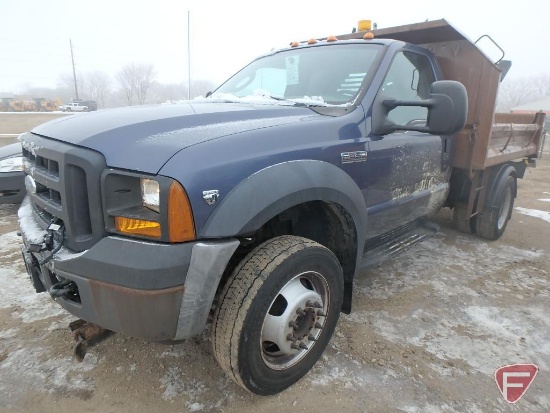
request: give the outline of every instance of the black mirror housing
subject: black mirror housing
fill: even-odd
[[[468,111],[468,106],[467,91],[462,83],[455,81],[439,81],[432,84],[430,90],[430,98],[426,101],[431,101],[428,114],[427,126],[430,133],[442,135],[451,135],[463,129],[465,124]]]
[[[440,135],[450,135],[459,131],[464,127],[468,111],[468,105],[467,92],[465,88],[460,82],[454,81],[435,81],[430,88],[430,97],[425,100],[418,100],[410,101],[391,99],[385,99],[385,95],[379,95],[373,104],[373,116],[372,121],[373,129],[373,133],[383,135],[399,130],[408,130],[424,132]],[[387,118],[390,111],[401,106],[414,106],[427,107],[428,111],[427,126],[399,125],[392,122]]]

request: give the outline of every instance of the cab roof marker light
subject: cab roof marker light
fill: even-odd
[[[368,31],[372,30],[372,24],[371,20],[359,20],[358,25],[358,31]]]
[[[333,42],[338,41],[338,38],[335,36],[331,35],[327,37],[326,41],[329,42]]]
[[[363,37],[364,40],[370,40],[374,38],[375,37],[373,33],[369,31],[370,32],[365,33]]]
[[[316,44],[318,42],[317,39],[313,38],[312,38],[308,40],[307,44]]]

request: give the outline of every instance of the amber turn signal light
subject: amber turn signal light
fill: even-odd
[[[117,231],[131,235],[139,235],[148,237],[160,239],[161,233],[160,223],[152,221],[115,216],[115,227]]]
[[[170,242],[183,242],[193,240],[195,239],[195,232],[193,216],[190,203],[184,189],[178,182],[175,181],[170,185],[168,197],[168,225],[169,235],[168,237]]]

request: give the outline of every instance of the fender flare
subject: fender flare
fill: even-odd
[[[258,171],[241,182],[223,198],[201,229],[199,236],[206,238],[222,238],[248,234],[254,232],[273,217],[292,207],[306,202],[318,200],[338,204],[348,212],[353,220],[357,236],[357,264],[363,251],[367,220],[367,210],[363,194],[353,179],[341,169],[327,162],[311,160],[298,160],[276,164]]]
[[[505,181],[508,176],[513,176],[516,181],[516,184],[514,189],[513,198],[517,197],[517,172],[513,165],[505,164],[501,165],[499,169],[495,168],[493,177],[490,180],[488,187],[488,194],[485,203],[485,207],[490,208],[500,207],[495,204],[498,194],[502,191],[502,187],[505,185]]]

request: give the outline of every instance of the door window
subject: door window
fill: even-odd
[[[435,81],[435,79],[429,59],[423,55],[407,51],[403,51],[396,54],[384,81],[380,93],[384,94],[384,99],[411,100],[423,100],[428,98],[431,84]],[[396,124],[404,126],[412,123],[417,124],[425,124],[427,120],[428,110],[423,107],[408,107],[402,106],[394,109],[390,112],[388,118]]]

